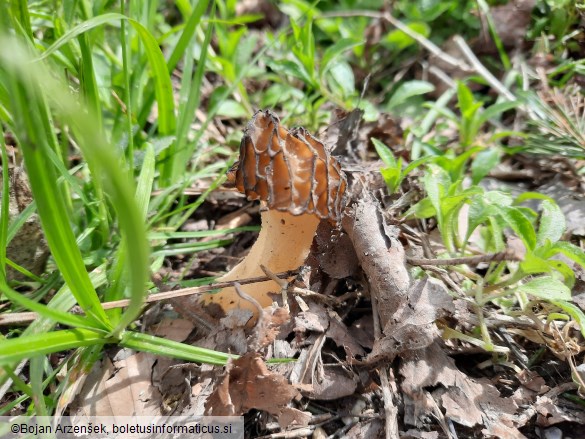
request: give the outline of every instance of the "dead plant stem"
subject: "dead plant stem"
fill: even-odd
[[[231,281],[219,282],[197,287],[186,288],[178,290],[151,294],[146,298],[145,303],[149,303],[186,296],[206,293],[228,287],[232,287],[237,283],[241,285],[264,282],[272,279],[266,276],[255,277]],[[22,313],[12,313],[0,315],[0,326],[20,324],[25,324],[40,318],[36,312],[24,312]],[[109,309],[125,307],[129,305],[130,301],[128,298],[120,300],[102,303],[103,309]],[[276,274],[280,278],[286,278],[296,275],[297,271],[293,270]]]

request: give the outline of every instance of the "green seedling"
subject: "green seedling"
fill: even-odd
[[[421,165],[433,159],[431,157],[427,157],[416,160],[410,163],[403,169],[403,161],[401,156],[396,160],[391,150],[387,146],[377,139],[373,138],[371,139],[380,158],[383,162],[385,166],[380,171],[383,178],[387,186],[389,193],[392,194],[398,191],[403,180],[408,174]]]

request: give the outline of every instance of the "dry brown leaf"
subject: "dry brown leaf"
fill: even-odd
[[[301,312],[294,318],[295,324],[294,331],[300,333],[312,332],[323,333],[328,329],[330,322],[325,308],[319,304],[311,303],[309,311]]]
[[[439,437],[439,433],[435,431],[428,432],[422,431],[413,430],[409,430],[401,436],[400,435],[401,439],[438,439]]]
[[[538,426],[547,427],[563,422],[574,422],[580,425],[585,425],[585,411],[560,407],[558,403],[546,395],[538,396],[535,406],[537,413],[537,418],[536,422]]]
[[[486,428],[481,430],[485,437],[494,437],[500,439],[527,439],[527,437],[521,433],[518,429],[499,423],[492,423]]]
[[[308,426],[311,420],[312,416],[311,412],[302,411],[294,408],[288,407],[284,407],[281,414],[278,419],[279,424],[282,429],[289,429],[292,427],[304,427]]]
[[[539,394],[543,394],[549,391],[550,389],[546,384],[544,379],[536,371],[523,370],[517,374],[516,373],[516,377],[520,382],[523,386],[530,390]]]
[[[267,412],[278,417],[289,402],[298,395],[298,391],[291,386],[283,376],[270,372],[259,354],[255,353],[248,353],[235,360],[228,366],[228,370],[206,402],[205,411],[207,416],[239,416],[253,408]]]
[[[160,416],[160,394],[150,383],[151,369],[155,359],[152,355],[145,353],[137,353],[112,364],[108,358],[96,363],[88,377],[82,390],[72,405],[71,412],[72,416]]]
[[[344,348],[348,357],[352,358],[356,356],[363,356],[365,352],[358,342],[357,342],[344,324],[336,318],[331,318],[329,327],[326,334],[327,337],[334,341],[337,346]]]
[[[194,324],[189,320],[177,318],[173,319],[165,318],[154,327],[154,335],[178,342],[182,342],[187,339],[187,338],[194,328]]]
[[[361,439],[380,438],[384,437],[384,422],[378,419],[375,419],[370,421],[365,421],[359,422],[354,426],[348,430],[345,437],[349,439]]]
[[[354,394],[357,388],[357,384],[358,380],[355,374],[347,370],[335,367],[327,367],[319,370],[312,378],[312,389],[302,393],[307,397],[318,400],[336,400]]]
[[[254,329],[255,333],[256,345],[256,349],[261,349],[273,343],[279,333],[282,326],[290,320],[290,316],[289,311],[281,307],[268,307],[263,310],[263,317],[259,322]]]
[[[339,232],[328,222],[321,222],[317,230],[311,254],[314,255],[318,262],[318,268],[322,270],[333,279],[342,279],[354,275],[358,267],[358,259],[350,239],[345,232]]]
[[[479,424],[486,426],[488,430],[492,425],[501,424],[508,428],[510,432],[514,432],[513,416],[518,407],[513,399],[500,397],[498,390],[490,383],[485,380],[478,381],[470,378],[457,369],[453,360],[444,353],[439,345],[435,343],[428,348],[413,354],[411,359],[406,359],[401,366],[400,372],[404,377],[402,388],[405,394],[409,396],[413,404],[420,404],[410,410],[415,413],[425,413],[428,409],[428,404],[424,393],[424,388],[439,385],[445,388],[434,391],[440,399],[445,410],[445,415],[461,425],[472,427]]]

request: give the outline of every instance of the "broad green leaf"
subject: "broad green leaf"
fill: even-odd
[[[423,164],[427,163],[433,160],[434,157],[430,156],[420,158],[413,161],[408,164],[405,168],[403,172],[403,177],[404,177],[419,166]]]
[[[363,42],[352,38],[342,38],[326,49],[321,60],[319,73],[321,78],[323,77],[325,73],[329,70],[331,63],[337,59],[342,53],[349,49],[359,45],[363,44]]]
[[[512,197],[508,193],[500,191],[495,190],[493,191],[489,191],[485,193],[485,197],[487,201],[491,204],[498,206],[511,206],[513,202]]]
[[[494,247],[491,251],[497,252],[504,251],[506,247],[503,237],[503,231],[501,226],[499,222],[496,217],[488,217],[489,228],[488,229],[491,233],[491,237]]]
[[[550,250],[551,246],[549,240],[542,246],[540,246],[532,252],[527,252],[524,258],[520,263],[520,267],[523,273],[529,274],[544,273],[553,274],[555,270],[563,276],[565,285],[570,289],[573,288],[575,281],[575,273],[569,265],[563,261],[556,259],[551,259],[550,256],[555,253]]]
[[[559,252],[563,254],[567,257],[580,265],[585,269],[585,251],[579,247],[571,243],[564,241],[558,241],[552,245],[551,250],[555,252],[555,253]]]
[[[404,215],[406,217],[413,216],[417,218],[430,218],[437,215],[436,209],[429,198],[425,198],[420,201],[410,208]]]
[[[477,103],[475,100],[471,91],[463,82],[459,81],[457,84],[457,89],[458,105],[461,112],[464,118],[470,118],[478,109]]]
[[[341,61],[337,61],[333,63],[329,70],[329,74],[336,84],[340,90],[343,98],[347,98],[353,95],[355,91],[355,79],[352,68],[347,62]]]
[[[538,256],[531,252],[527,252],[524,258],[520,263],[521,268],[523,273],[530,274],[544,273],[548,273],[552,270],[548,260]]]
[[[452,181],[456,181],[462,179],[464,175],[465,167],[466,162],[470,159],[472,155],[482,150],[482,147],[473,147],[460,154],[456,154],[452,151],[448,151],[445,155],[436,157],[432,161],[440,166],[448,172]]]
[[[498,210],[499,214],[508,226],[511,227],[518,236],[523,242],[527,249],[532,250],[536,247],[536,234],[533,225],[519,209],[513,207],[499,206]]]
[[[550,276],[541,276],[533,279],[515,289],[516,291],[525,293],[548,301],[559,300],[564,300],[568,301],[571,300],[571,291],[564,283]]]
[[[556,203],[553,203],[548,200],[544,200],[541,204],[542,212],[539,227],[537,233],[537,245],[540,246],[544,244],[547,240],[554,243],[560,240],[566,228],[566,222],[564,214]]]
[[[376,151],[380,158],[386,166],[392,168],[396,168],[397,164],[391,149],[379,140],[375,138],[371,138],[372,142],[376,150]]]
[[[520,204],[527,200],[534,199],[543,200],[547,200],[551,202],[551,203],[555,203],[554,199],[549,196],[537,192],[533,192],[529,191],[528,192],[524,192],[515,198],[514,203],[515,205]]]
[[[248,116],[248,112],[244,106],[240,103],[234,100],[230,99],[226,99],[220,102],[216,112],[217,116],[222,116],[234,119],[246,118]]]
[[[482,125],[488,121],[495,118],[503,113],[520,105],[522,103],[518,101],[507,101],[494,104],[485,109],[478,117],[478,122]]]
[[[275,72],[292,76],[302,80],[305,84],[315,86],[313,79],[309,73],[308,73],[303,65],[296,61],[290,60],[275,60],[268,63]]]
[[[572,317],[572,319],[578,323],[581,332],[584,338],[585,336],[585,315],[579,307],[574,304],[564,300],[550,300],[551,303],[560,308]]]
[[[390,194],[394,193],[398,187],[401,180],[401,173],[399,167],[392,168],[388,167],[386,168],[382,168],[380,172],[388,188]]]
[[[387,110],[391,110],[405,103],[409,98],[431,92],[435,89],[434,85],[426,81],[418,80],[412,80],[403,83],[396,89],[386,107]]]
[[[474,159],[471,166],[472,180],[472,184],[478,184],[499,162],[501,154],[499,149],[495,147],[491,147],[479,152]]]
[[[427,191],[428,198],[435,209],[437,216],[437,220],[440,228],[442,228],[443,218],[444,220],[441,210],[441,199],[445,191],[442,182],[445,178],[445,173],[440,167],[429,165],[428,170],[423,177],[423,182],[426,193]]]

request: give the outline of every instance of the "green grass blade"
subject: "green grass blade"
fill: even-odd
[[[9,212],[9,186],[8,163],[8,156],[4,139],[4,132],[0,123],[0,143],[2,163],[2,195],[0,210],[0,283],[3,284],[6,282],[6,249],[8,245],[8,234]]]
[[[122,54],[122,69],[125,93],[123,97],[126,108],[125,110],[126,116],[125,120],[126,124],[126,133],[128,141],[127,154],[130,174],[133,175],[134,167],[134,137],[132,131],[132,112],[133,106],[131,89],[130,84],[130,71],[128,55],[129,50],[128,39],[128,32],[125,20],[121,20],[120,39],[120,47]],[[125,14],[126,2],[121,1],[120,4],[120,10],[121,14]]]
[[[137,183],[136,194],[136,201],[143,220],[146,222],[151,194],[155,176],[155,155],[153,146],[151,144],[147,144],[143,161]]]
[[[59,186],[54,168],[48,165],[50,160],[46,151],[51,149],[44,128],[49,122],[50,117],[40,83],[23,58],[19,59],[13,55],[19,51],[14,50],[9,59],[4,58],[1,63],[6,69],[5,79],[10,85],[12,112],[18,121],[14,129],[15,134],[19,141],[26,165],[32,192],[37,203],[37,207],[45,235],[52,254],[66,282],[71,286],[75,286],[74,295],[88,316],[105,327],[109,326],[107,317],[101,306],[99,299],[89,280],[80,251],[77,246],[63,198],[54,188]],[[19,47],[15,42],[4,42]]]
[[[60,323],[66,325],[76,328],[82,328],[94,330],[100,330],[101,328],[86,318],[63,311],[52,309],[44,305],[34,301],[5,286],[0,286],[0,290],[5,294],[7,298],[13,302],[18,304],[31,311],[37,312],[41,316],[52,320],[56,323]]]
[[[0,343],[0,366],[10,365],[26,358],[32,358],[83,346],[89,346],[98,344],[113,343],[115,339],[105,337],[104,334],[85,329],[72,329],[68,330],[56,331],[46,333],[27,336],[22,336],[18,338],[5,340]]]
[[[237,356],[227,354],[203,348],[193,346],[154,336],[146,334],[128,331],[123,334],[120,344],[125,347],[145,352],[150,352],[159,355],[195,362],[216,365],[225,365],[229,358],[237,358]]]
[[[158,240],[181,239],[188,239],[203,238],[220,235],[225,235],[235,233],[248,232],[246,231],[257,232],[261,229],[259,226],[244,226],[228,229],[206,230],[199,231],[179,232],[150,232],[148,236],[148,240]]]
[[[167,64],[156,40],[152,34],[139,22],[135,20],[118,13],[107,13],[87,20],[70,30],[49,47],[42,55],[39,59],[46,58],[64,45],[83,33],[95,28],[109,23],[113,21],[126,20],[130,23],[137,33],[146,49],[145,53],[149,62],[152,73],[154,84],[154,92],[158,105],[158,117],[159,131],[161,135],[169,135],[174,133],[175,123],[174,104],[172,86],[168,72]]]
[[[135,191],[127,172],[120,167],[120,160],[114,149],[104,138],[103,134],[94,126],[92,116],[84,107],[67,92],[65,87],[54,80],[54,76],[47,71],[43,63],[36,62],[33,70],[24,56],[19,60],[12,56],[4,61],[21,77],[28,78],[29,86],[34,90],[41,84],[57,115],[61,117],[65,123],[69,125],[84,156],[94,173],[94,178],[101,178],[112,205],[116,210],[119,226],[125,245],[132,249],[132,258],[128,258],[127,271],[130,282],[130,304],[114,332],[118,333],[139,315],[146,292],[145,285],[148,278],[148,250],[146,239],[144,220],[136,206]],[[104,313],[98,300],[93,308],[83,308],[88,316],[98,308]],[[67,283],[78,288],[84,283]],[[16,42],[10,41],[13,46],[18,47]],[[33,162],[38,168],[41,163]],[[33,130],[33,125],[26,128]]]
[[[15,28],[20,29],[21,33],[24,34],[31,42],[33,39],[33,34],[30,22],[30,18],[28,6],[28,2],[25,0],[17,0],[9,3],[11,8],[10,15],[14,22]]]
[[[174,149],[168,148],[168,152],[170,160],[166,161],[162,173],[163,182],[167,182],[171,183],[178,180],[182,173],[181,171],[190,160],[190,151],[186,148],[187,136],[193,118],[196,110],[199,105],[203,78],[206,70],[206,63],[208,50],[213,32],[214,27],[213,23],[209,23],[205,34],[205,38],[201,48],[200,55],[193,80],[188,82],[188,98],[184,107],[181,112],[181,116],[177,127],[176,140]],[[213,17],[213,9],[211,13]]]
[[[35,407],[35,413],[39,416],[49,416],[43,392],[43,376],[46,359],[45,357],[35,357],[31,358],[29,370],[30,374],[30,380],[32,391],[32,397]]]
[[[69,311],[75,304],[76,300],[71,291],[71,288],[66,284],[59,289],[46,306],[48,309],[63,312]],[[28,336],[29,335],[40,334],[48,332],[56,325],[56,321],[52,318],[44,317],[42,314],[38,319],[32,322],[24,331],[22,335]],[[89,273],[90,280],[94,288],[96,289],[102,286],[107,282],[106,271],[106,264],[104,263]]]
[[[197,4],[196,10],[190,15],[186,23],[179,39],[172,51],[167,62],[167,73],[170,74],[176,67],[181,58],[186,52],[187,48],[197,29],[203,14],[207,9],[209,0],[200,0]],[[155,95],[153,91],[147,91],[142,108],[137,118],[140,126],[144,124],[151,110],[152,105],[154,101]]]

